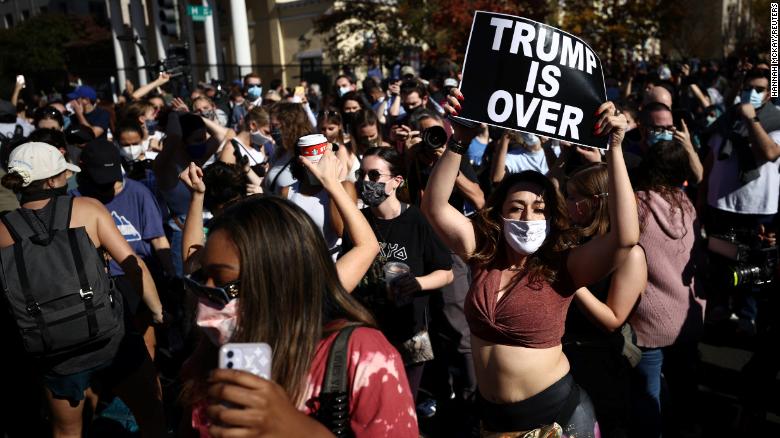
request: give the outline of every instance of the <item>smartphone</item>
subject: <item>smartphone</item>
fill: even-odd
[[[271,379],[272,354],[270,345],[266,343],[228,343],[219,348],[219,358],[218,363],[219,368],[244,370],[265,379]]]
[[[23,89],[25,86],[25,79],[24,75],[17,75],[16,80],[16,82],[22,86]]]
[[[297,96],[301,96],[301,97],[305,95],[305,91],[303,86],[296,86],[294,90],[294,95]]]
[[[693,120],[689,111],[680,109],[676,109],[672,111],[674,125],[678,130],[682,130],[682,121],[685,121],[685,123],[689,129],[693,124]]]

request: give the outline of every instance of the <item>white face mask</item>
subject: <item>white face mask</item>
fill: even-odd
[[[350,86],[339,87],[339,96],[341,97],[350,92],[351,91],[352,91]]]
[[[516,252],[522,255],[529,255],[535,253],[543,244],[549,232],[550,226],[548,220],[524,221],[503,218],[503,229],[504,237],[511,248]]]
[[[138,145],[134,145],[124,146],[120,147],[120,153],[122,156],[124,158],[131,161],[137,161],[140,156],[147,148],[142,144]]]

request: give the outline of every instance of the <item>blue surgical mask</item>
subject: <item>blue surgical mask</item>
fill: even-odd
[[[64,116],[63,119],[63,130],[67,130],[67,129],[71,124],[71,120],[70,116]]]
[[[754,89],[751,88],[750,90],[743,90],[741,94],[740,99],[741,103],[750,103],[755,109],[759,109],[763,104],[763,100],[765,96],[765,92],[759,93]]]
[[[670,130],[665,130],[659,133],[648,132],[647,143],[652,146],[659,142],[664,141],[673,141],[673,134]]]
[[[281,131],[278,127],[273,127],[271,130],[271,136],[275,143],[276,147],[283,147],[283,139]]]
[[[253,85],[247,88],[247,97],[252,100],[256,100],[261,97],[262,93],[262,87],[257,85]]]

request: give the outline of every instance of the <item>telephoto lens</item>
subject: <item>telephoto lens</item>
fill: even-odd
[[[425,129],[421,132],[421,136],[422,142],[425,146],[431,149],[438,149],[444,146],[447,140],[447,136],[446,132],[444,128],[440,126],[432,126]]]

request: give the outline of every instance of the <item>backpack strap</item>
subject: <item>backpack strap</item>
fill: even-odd
[[[67,230],[70,226],[70,222],[72,214],[73,203],[75,198],[69,195],[60,196],[55,199],[56,204],[55,209],[52,213],[53,222],[52,230]]]
[[[348,351],[349,339],[352,333],[360,325],[351,325],[342,329],[336,337],[329,351],[328,360],[319,398],[320,406],[316,414],[317,419],[323,424],[337,437],[348,437],[350,428],[349,404],[350,392],[348,386]]]
[[[22,246],[21,242],[16,242],[13,246],[13,250],[18,277],[20,282],[21,290],[25,300],[26,309],[27,313],[35,319],[37,324],[41,331],[44,348],[47,351],[52,348],[51,335],[42,314],[39,304],[36,299],[32,294],[30,290],[30,284],[26,269],[26,264],[24,260]]]
[[[76,233],[76,229],[68,227],[67,232],[69,244],[79,280],[80,286],[79,292],[85,307],[87,318],[90,339],[94,337],[98,334],[98,327],[93,300],[93,291],[89,283],[86,273],[86,269],[78,243]]]
[[[17,242],[23,239],[29,239],[38,244],[48,245],[54,237],[54,231],[67,229],[69,227],[73,198],[69,196],[61,196],[51,200],[53,203],[48,225],[43,223],[39,217],[30,210],[22,208],[8,214],[2,219],[14,239]]]

